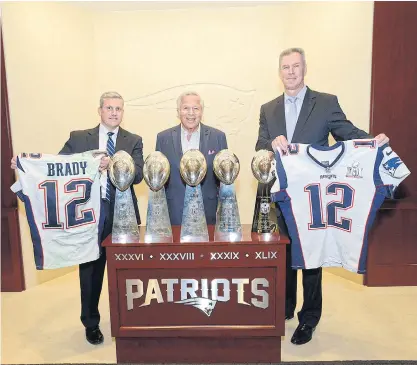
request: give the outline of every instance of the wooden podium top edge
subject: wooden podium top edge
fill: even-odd
[[[114,243],[112,241],[112,236],[110,235],[103,241],[102,245],[106,247],[144,246],[164,246],[179,245],[183,246],[200,245],[212,245],[214,246],[229,245],[266,244],[264,245],[273,244],[289,244],[289,239],[284,233],[276,232],[265,234],[260,234],[251,232],[251,225],[247,224],[242,224],[242,238],[238,241],[231,242],[224,240],[214,240],[214,225],[208,225],[209,240],[205,242],[180,242],[180,234],[181,226],[172,226],[173,238],[173,242],[159,242],[149,243],[145,242],[145,238],[146,226],[140,226],[140,242]]]

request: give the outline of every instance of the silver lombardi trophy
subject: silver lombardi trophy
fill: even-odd
[[[213,163],[213,168],[216,175],[220,181],[219,197],[214,237],[216,241],[239,241],[242,236],[242,231],[234,184],[233,183],[239,174],[240,168],[240,164],[237,156],[228,150],[226,149],[219,152],[215,157]]]
[[[109,177],[116,189],[116,190],[112,236],[112,243],[136,243],[140,241],[139,228],[137,222],[130,186],[134,180],[135,172],[135,166],[132,158],[126,151],[117,151],[111,158],[109,165]]]
[[[270,218],[270,195],[268,185],[275,177],[274,160],[274,156],[273,152],[266,150],[258,150],[252,160],[251,166],[253,174],[260,184],[258,191],[259,195],[257,197],[256,207],[254,217],[254,222],[252,230],[258,233],[272,233],[275,229],[275,224],[272,224]]]
[[[200,183],[204,177],[207,171],[207,164],[204,156],[199,150],[193,149],[186,152],[181,159],[180,164],[180,173],[186,184],[186,188],[184,200],[184,204],[181,229],[180,238],[180,242],[205,242],[209,240],[208,232],[204,208],[203,198]]]
[[[172,231],[169,215],[164,186],[170,174],[170,165],[168,160],[165,155],[158,151],[154,151],[145,160],[143,172],[145,180],[150,189],[148,203],[145,239],[145,243],[166,242],[173,242]]]

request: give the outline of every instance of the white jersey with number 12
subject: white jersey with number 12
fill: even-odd
[[[411,173],[398,156],[388,145],[378,148],[376,141],[367,139],[339,142],[330,147],[301,144],[290,144],[286,152],[278,151],[276,155],[276,171],[277,179],[271,190],[271,199],[279,204],[288,228],[292,246],[292,268],[308,269],[322,267],[335,267],[340,266],[354,272],[362,273],[366,272],[367,238],[377,211],[386,197],[390,196],[394,189]]]
[[[100,174],[99,170],[100,156],[92,152],[69,155],[28,154],[21,154],[17,159],[17,171],[19,179],[11,188],[18,196],[24,202],[32,239],[36,268],[40,270],[45,269],[54,269],[84,263],[98,259],[100,254],[100,236],[102,225],[100,221],[101,198],[100,193]]]

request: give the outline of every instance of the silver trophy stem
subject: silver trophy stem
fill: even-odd
[[[169,243],[173,242],[172,231],[168,210],[164,186],[159,191],[155,192],[150,189],[149,195],[146,226],[145,239],[145,243]]]
[[[137,221],[130,188],[123,192],[116,188],[115,203],[112,236],[112,243],[138,243],[140,240],[139,229]]]
[[[215,241],[226,241],[233,242],[240,241],[242,237],[242,231],[237,201],[235,191],[234,184],[226,185],[222,183],[220,185],[217,215],[216,220],[215,232],[214,237]]]
[[[184,201],[184,205],[180,237],[180,242],[205,242],[209,241],[207,225],[205,215],[203,199],[202,193],[200,184],[195,187],[187,185],[186,186]]]

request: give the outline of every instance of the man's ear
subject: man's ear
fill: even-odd
[[[101,115],[101,107],[98,107],[97,111],[99,116]]]
[[[305,62],[304,69],[304,77],[307,73],[307,65]]]

